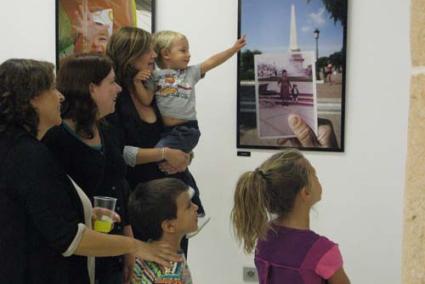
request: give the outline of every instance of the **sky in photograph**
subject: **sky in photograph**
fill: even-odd
[[[317,27],[320,31],[319,46],[319,57],[328,56],[333,53],[341,50],[343,43],[343,28],[339,22],[335,24],[329,13],[323,5],[322,0],[312,0],[308,4],[306,0],[241,0],[241,34],[247,37],[247,44],[246,48],[252,50],[257,49],[264,53],[287,52],[289,47],[291,5],[295,4],[298,43],[298,47],[303,51],[315,51],[315,44],[314,31]]]

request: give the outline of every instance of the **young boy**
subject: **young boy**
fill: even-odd
[[[293,84],[291,92],[292,99],[295,103],[296,102],[298,101],[299,91],[297,85],[298,84]]]
[[[162,31],[155,34],[153,40],[154,49],[157,54],[157,64],[159,68],[154,71],[153,74],[146,74],[146,78],[141,78],[141,80],[151,78],[146,81],[144,89],[143,86],[138,93],[139,99],[144,105],[150,105],[155,95],[157,105],[161,114],[165,128],[162,138],[156,146],[160,148],[167,147],[179,149],[188,153],[192,151],[197,144],[200,136],[196,115],[195,100],[195,84],[210,70],[223,63],[235,54],[246,45],[245,36],[238,39],[232,47],[221,52],[211,57],[200,64],[196,65],[188,66],[190,59],[189,44],[187,39],[183,34],[172,31]]]
[[[152,242],[168,245],[177,252],[181,252],[182,262],[173,263],[172,268],[167,269],[153,262],[137,259],[134,267],[132,284],[192,284],[190,272],[186,261],[180,247],[180,243],[183,237],[189,233],[197,230],[197,212],[198,206],[191,202],[193,192],[180,180],[173,178],[162,178],[138,185],[130,197],[129,204],[129,214],[132,227],[136,235],[140,233]]]

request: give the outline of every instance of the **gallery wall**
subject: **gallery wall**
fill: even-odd
[[[401,283],[401,255],[403,196],[407,133],[410,67],[409,41],[409,1],[389,0],[384,2],[377,0],[356,0],[349,3],[347,90],[346,96],[345,153],[304,152],[316,168],[324,190],[323,199],[312,212],[311,224],[313,229],[338,242],[344,257],[346,269],[353,283]],[[234,239],[229,221],[229,215],[232,207],[234,186],[239,175],[244,171],[253,169],[275,151],[251,151],[251,157],[236,157],[236,58],[231,58],[227,63],[212,71],[197,86],[198,116],[202,133],[191,168],[198,182],[206,210],[213,218],[209,225],[195,238],[190,240],[189,261],[195,283],[211,284],[215,283],[242,284],[242,266],[253,266],[253,255],[245,255]],[[215,52],[231,46],[237,37],[237,25],[238,1],[220,0],[159,0],[157,6],[157,28],[178,30],[186,34],[191,44],[192,62],[199,62]],[[13,57],[28,57],[53,61],[55,57],[54,39],[54,0],[0,1],[0,61]]]
[[[401,253],[403,198],[406,146],[407,140],[407,117],[409,93],[410,62],[409,47],[409,1],[390,0],[385,2],[385,7],[380,0],[361,0],[349,2],[347,88],[345,136],[345,153],[330,153],[304,152],[316,167],[324,190],[323,199],[312,212],[312,228],[338,242],[344,257],[346,269],[353,283],[401,283]],[[250,158],[236,157],[236,58],[232,58],[229,62],[210,72],[197,86],[198,115],[202,132],[201,141],[195,152],[196,157],[191,168],[198,181],[206,209],[214,218],[199,236],[191,241],[189,259],[196,282],[209,284],[217,283],[242,284],[242,266],[253,266],[252,256],[243,254],[232,236],[229,216],[233,201],[234,186],[239,175],[244,171],[253,169],[274,151],[252,151]],[[237,1],[219,0],[160,0],[158,6],[157,28],[179,30],[187,35],[191,44],[192,62],[199,62],[215,52],[231,46],[237,35]]]

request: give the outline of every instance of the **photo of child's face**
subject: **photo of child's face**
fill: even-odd
[[[135,0],[131,1],[125,0],[57,0],[57,6],[56,21],[58,24],[58,49],[57,49],[59,60],[71,54],[95,52],[105,53],[107,42],[112,34],[117,31],[122,27],[136,27],[144,30],[148,32],[152,32],[154,17],[152,12],[154,0]]]
[[[188,233],[196,231],[198,226],[197,223],[197,214],[198,206],[191,202],[191,197],[189,191],[185,191],[178,196],[176,200],[177,212],[177,216],[175,224],[176,228],[176,232],[184,235]]]
[[[96,52],[104,53],[106,50],[107,43],[110,36],[109,33],[109,26],[103,24],[97,23],[96,24],[95,29],[95,33],[93,37],[93,41],[91,49],[91,51]]]

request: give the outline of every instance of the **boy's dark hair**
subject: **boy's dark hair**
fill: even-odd
[[[135,237],[144,241],[151,240],[159,240],[161,237],[163,232],[161,226],[162,222],[166,220],[171,220],[177,218],[177,210],[176,199],[184,191],[188,190],[188,186],[180,180],[175,178],[162,178],[138,185],[130,196],[128,209],[129,213],[130,222],[134,231]]]

